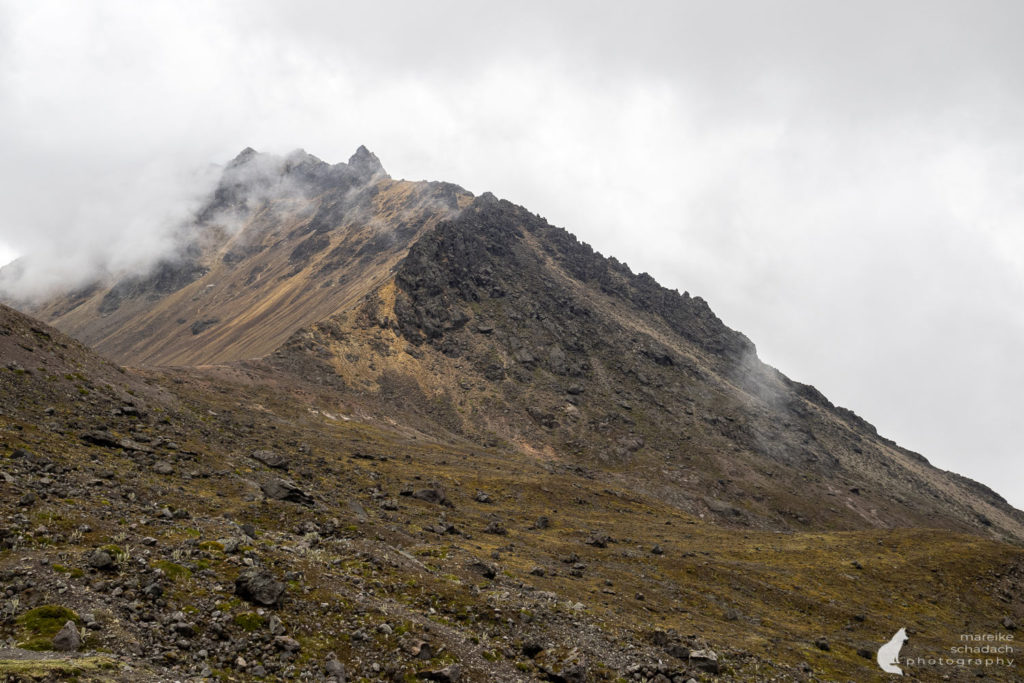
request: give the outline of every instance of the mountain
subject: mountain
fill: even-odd
[[[347,164],[329,165],[300,150],[282,158],[245,150],[229,164],[211,201],[183,234],[180,251],[148,274],[97,285],[36,307],[32,312],[121,363],[132,365],[200,365],[266,358],[278,368],[321,378],[359,400],[369,393],[379,405],[378,415],[392,414],[430,433],[444,432],[614,472],[631,486],[670,501],[686,512],[748,527],[786,529],[848,529],[923,525],[1024,540],[1024,516],[984,486],[939,469],[881,436],[865,421],[759,361],[752,341],[724,325],[701,298],[668,290],[524,209],[486,194],[476,198],[453,184],[392,181],[374,155],[361,147]]]
[[[347,164],[330,165],[300,150],[282,158],[246,150],[230,163],[209,202],[180,234],[180,248],[151,271],[98,283],[36,305],[31,312],[64,330],[0,307],[0,454],[4,472],[0,572],[11,599],[0,611],[0,639],[46,649],[68,610],[87,628],[86,647],[110,654],[76,660],[80,677],[161,680],[192,677],[322,677],[342,666],[354,680],[822,680],[875,680],[874,651],[905,626],[910,637],[903,656],[946,654],[963,633],[1010,633],[1024,617],[1024,515],[986,487],[938,468],[880,435],[865,420],[761,362],[750,339],[724,325],[701,298],[666,289],[519,206],[449,184],[392,180],[372,153],[361,147]],[[985,668],[995,680],[1019,680],[1020,665]],[[943,665],[920,665],[912,677],[940,681]],[[30,666],[67,673],[66,661],[45,657]],[[0,673],[18,672],[0,647]]]

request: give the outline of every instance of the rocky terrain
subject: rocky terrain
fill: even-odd
[[[130,367],[122,367],[35,318],[0,307],[0,674],[11,680],[660,681],[883,681],[874,652],[902,626],[909,630],[904,656],[935,659],[973,632],[1012,637],[1024,617],[1024,515],[982,485],[941,470],[879,435],[866,421],[760,362],[750,340],[724,325],[701,298],[665,289],[518,206],[446,184],[393,181],[362,147],[347,164],[330,165],[300,151],[282,159],[246,150],[231,163],[210,203],[184,231],[181,251],[151,272],[106,282],[35,305],[31,310]],[[1024,666],[919,665],[908,669],[908,680],[1022,679]]]

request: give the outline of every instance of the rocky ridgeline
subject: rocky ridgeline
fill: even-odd
[[[662,287],[646,273],[637,275],[616,259],[604,257],[560,227],[556,228],[524,209],[485,192],[452,221],[444,223],[413,245],[396,278],[401,293],[395,307],[399,329],[412,343],[443,339],[445,331],[461,328],[470,318],[466,305],[486,299],[510,299],[519,301],[523,318],[546,316],[567,327],[575,317],[583,324],[592,313],[571,292],[550,278],[540,257],[549,256],[575,280],[662,318],[674,331],[713,354],[739,359],[755,350],[747,337],[726,327],[702,299]],[[526,247],[527,236],[541,246],[541,255]],[[569,332],[570,343],[577,345],[584,343]],[[594,343],[614,343],[612,339],[597,339]],[[663,363],[671,358],[662,352]]]

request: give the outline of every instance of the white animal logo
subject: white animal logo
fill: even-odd
[[[890,641],[880,647],[877,653],[877,662],[881,669],[887,673],[903,675],[902,669],[898,665],[900,650],[908,639],[906,635],[906,628],[900,628]]]

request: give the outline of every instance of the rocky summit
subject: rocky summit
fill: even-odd
[[[1024,619],[1024,515],[990,489],[930,463],[881,435],[864,419],[760,361],[753,342],[721,321],[701,297],[667,289],[520,206],[447,183],[394,180],[363,146],[346,163],[330,164],[300,150],[281,157],[246,149],[225,166],[219,185],[189,224],[179,227],[177,247],[147,271],[121,274],[47,300],[0,307],[0,674],[5,680],[614,681],[883,681],[875,653],[906,628],[900,664],[909,680],[1022,680],[1024,660],[1004,654],[1002,663],[948,662],[966,633],[1010,642]]]

